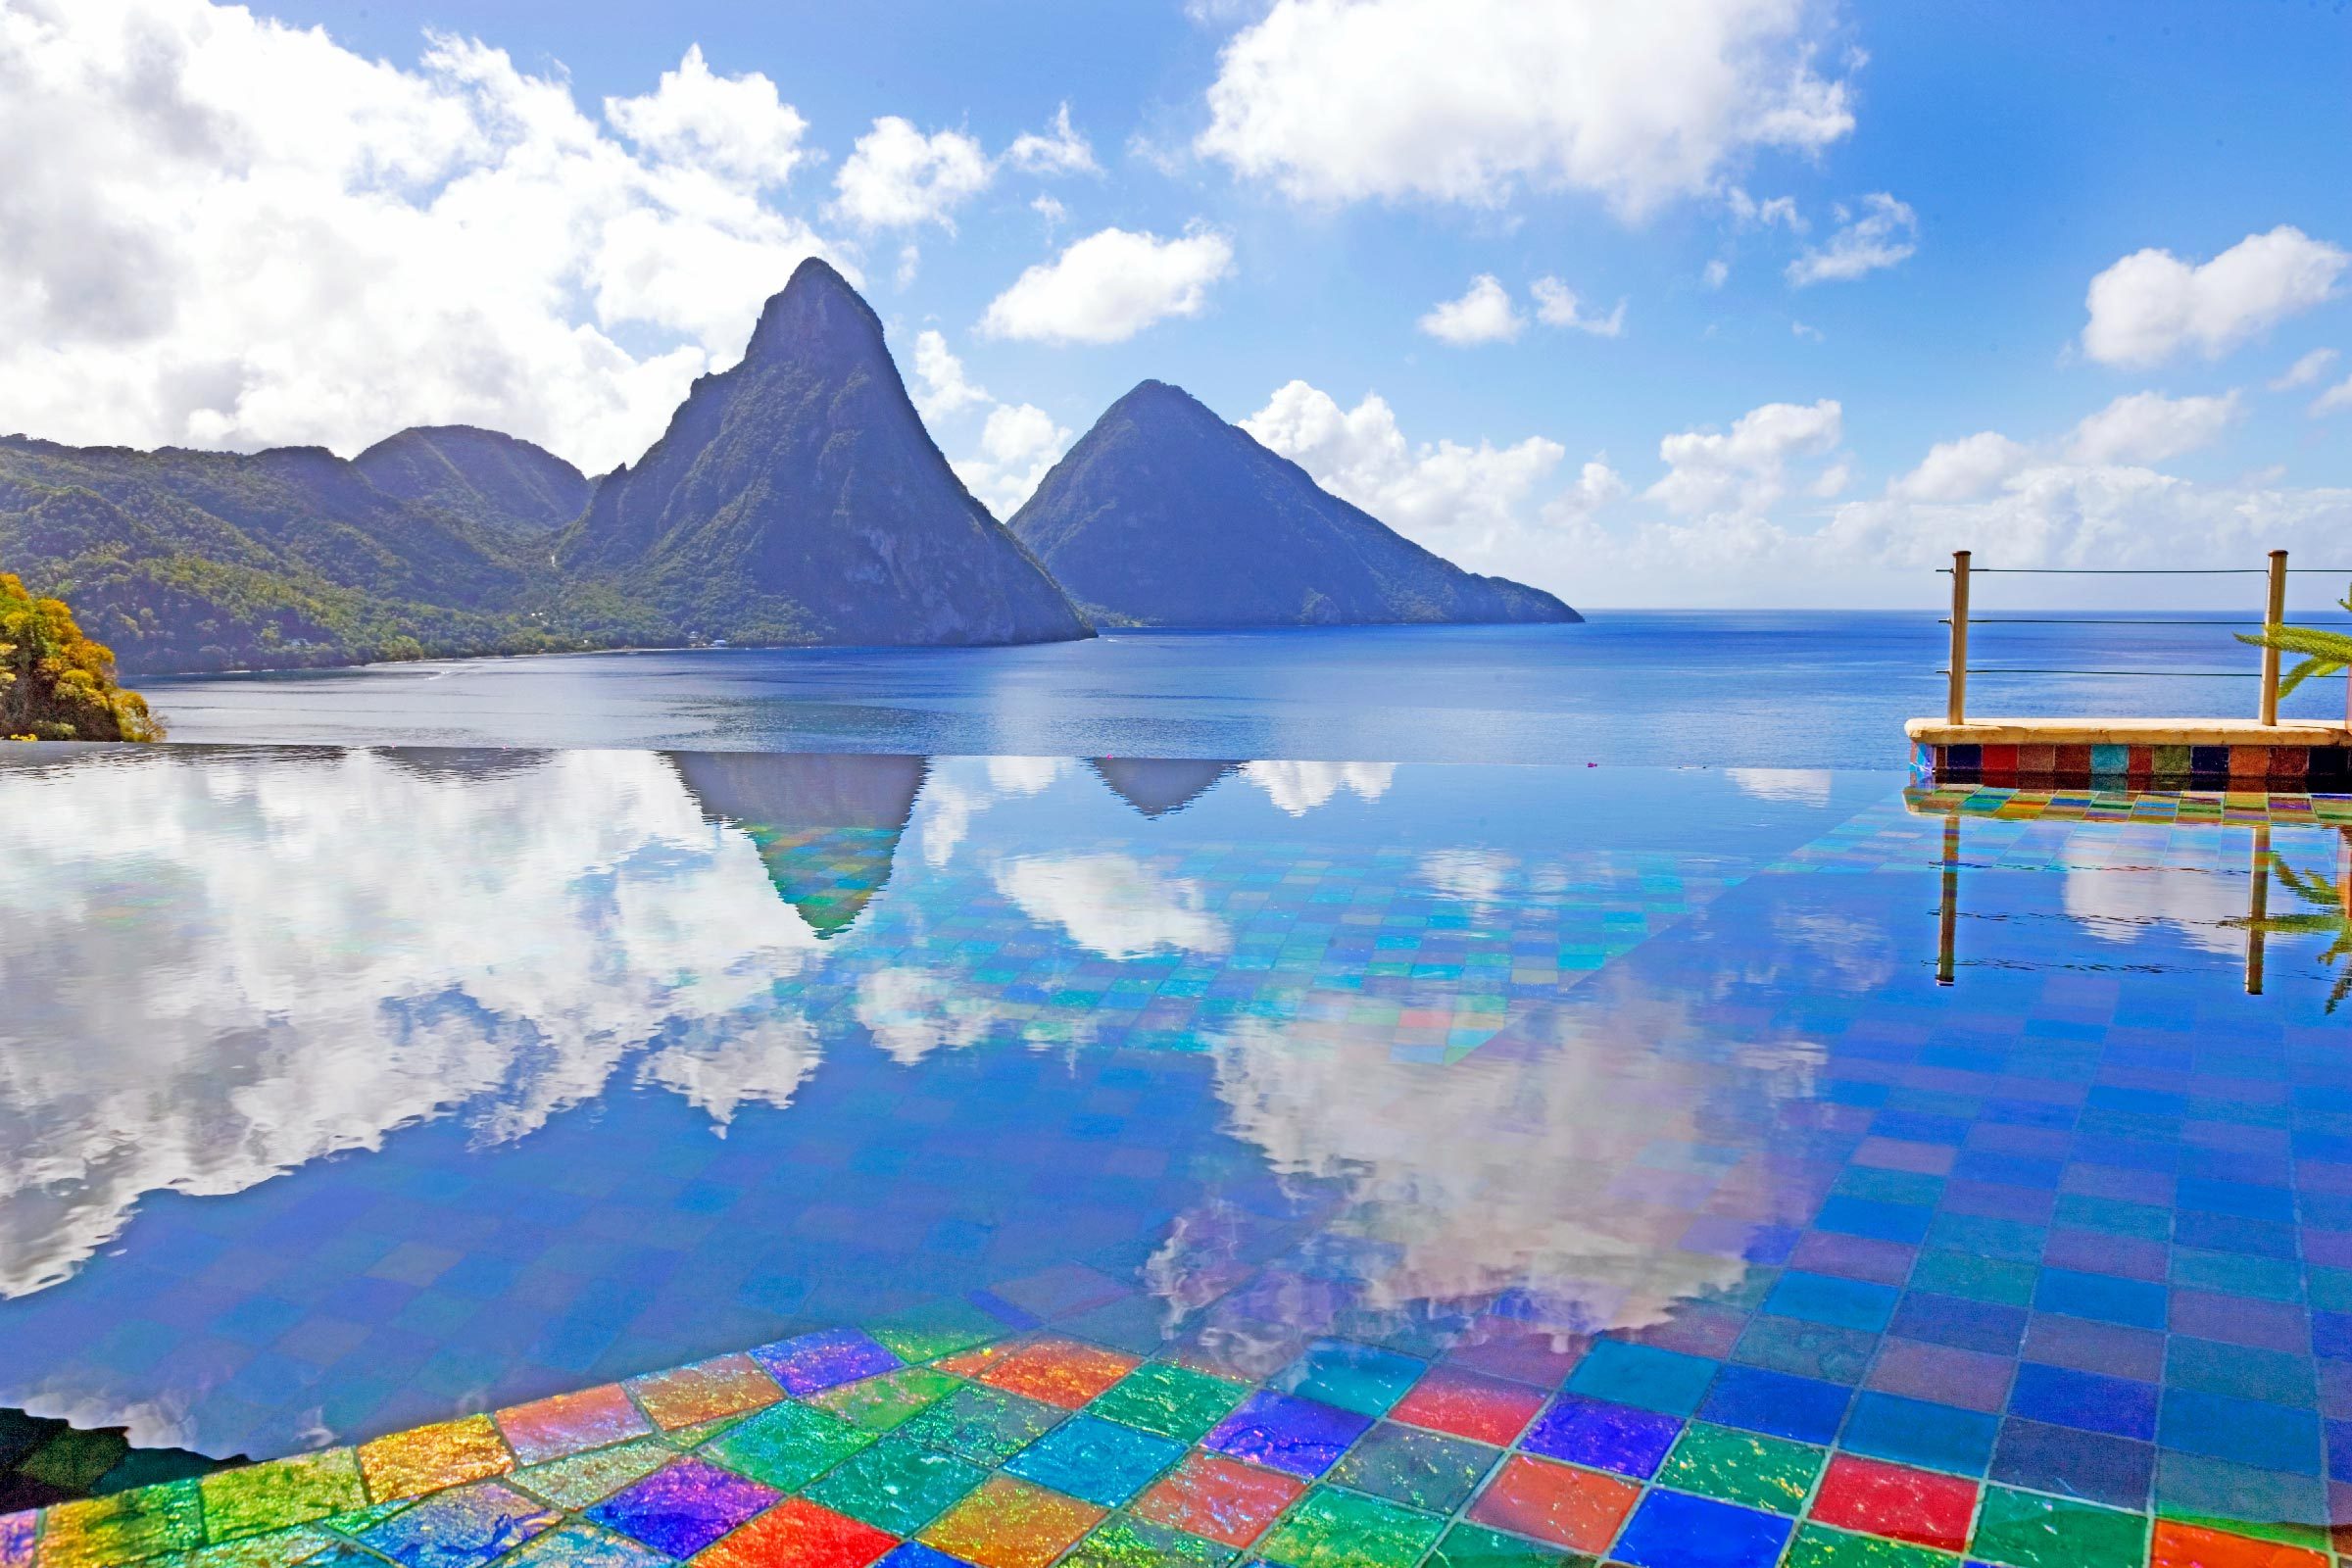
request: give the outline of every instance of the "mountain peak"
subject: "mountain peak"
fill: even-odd
[[[784,288],[766,300],[745,352],[747,362],[819,341],[847,342],[862,331],[878,349],[884,330],[879,317],[840,271],[821,257],[809,256],[798,265]]]

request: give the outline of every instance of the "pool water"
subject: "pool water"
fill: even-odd
[[[214,1455],[308,1456],[0,1521],[0,1562],[129,1561],[200,1547],[233,1561],[530,1561],[1528,1563],[1604,1556],[1642,1568],[1979,1560],[2007,1565],[2319,1560],[2352,1511],[2352,1069],[2344,864],[2352,798],[1926,791],[1884,773],[739,755],[19,747],[0,778],[0,1403]]]

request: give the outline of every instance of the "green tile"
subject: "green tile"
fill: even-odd
[[[2352,1311],[2352,1269],[2346,1269],[2314,1265],[2307,1268],[2310,1304],[2317,1309],[2334,1311]]]
[[[1060,1568],[1152,1568],[1156,1565],[1201,1565],[1205,1568],[1218,1568],[1232,1561],[1237,1552],[1223,1544],[1172,1529],[1113,1515],[1060,1561]]]
[[[1804,1445],[1695,1422],[1685,1429],[1657,1475],[1658,1484],[1739,1504],[1786,1514],[1799,1512],[1825,1463],[1827,1454]]]
[[[1774,1315],[1762,1315],[1751,1320],[1735,1347],[1732,1358],[1741,1363],[1803,1377],[1852,1386],[1859,1383],[1878,1348],[1878,1337],[1867,1332]]]
[[[2031,1263],[2001,1259],[1949,1250],[1931,1250],[1921,1252],[1914,1266],[1908,1288],[2000,1304],[2027,1305],[2032,1299],[2037,1269]]]
[[[1559,1552],[1529,1542],[1472,1525],[1456,1524],[1427,1560],[1426,1568],[1585,1568],[1593,1561],[1585,1555]]]
[[[2007,1568],[2141,1568],[2150,1528],[2146,1516],[2090,1504],[2013,1490],[1995,1485],[1985,1488],[1969,1555]]]
[[[203,1544],[201,1495],[195,1481],[186,1481],[54,1506],[44,1517],[39,1559],[44,1568],[96,1568],[103,1564],[125,1563],[170,1551],[189,1549]]]
[[[996,1466],[1058,1422],[1065,1413],[1052,1405],[983,1386],[967,1385],[907,1420],[898,1430],[899,1435],[981,1466]]]
[[[2324,1548],[2324,1532],[2312,1527],[2328,1515],[2327,1484],[2319,1477],[2291,1475],[2217,1458],[2174,1450],[2160,1450],[2155,1481],[2155,1511],[2164,1518],[2284,1521],[2277,1524],[2229,1523],[2222,1527],[2232,1532]]]
[[[1440,1514],[1452,1514],[1468,1497],[1500,1455],[1500,1450],[1473,1442],[1384,1421],[1363,1436],[1329,1475],[1334,1483],[1400,1504]]]
[[[1255,1550],[1258,1556],[1298,1568],[1409,1568],[1421,1559],[1445,1528],[1443,1518],[1320,1485],[1299,1501]]]
[[[795,1492],[873,1441],[874,1435],[833,1414],[788,1398],[760,1411],[701,1450],[705,1457],[782,1491]]]
[[[345,1446],[215,1473],[200,1480],[207,1542],[219,1543],[305,1524],[368,1504],[355,1451]]]
[[[1249,1392],[1248,1387],[1168,1362],[1147,1362],[1107,1390],[1087,1408],[1091,1414],[1189,1443],[1197,1440],[1214,1426]]]
[[[865,1325],[866,1333],[907,1362],[924,1362],[1004,1337],[1007,1331],[1004,1322],[961,1300],[941,1300]]]
[[[1943,1177],[1868,1166],[1850,1165],[1841,1172],[1832,1189],[1834,1194],[1875,1200],[1929,1206],[1938,1202],[1944,1187]]]
[[[837,1387],[811,1396],[808,1401],[871,1433],[890,1431],[960,1386],[959,1380],[929,1368],[911,1367],[901,1371]]]
[[[921,1446],[901,1431],[884,1437],[858,1452],[806,1492],[811,1499],[873,1526],[904,1537],[911,1537],[981,1483],[985,1472],[969,1463]]]
[[[1783,1561],[1785,1568],[1949,1568],[1960,1560],[1950,1554],[1923,1546],[1808,1523],[1799,1529]]]
[[[527,1494],[559,1508],[583,1509],[622,1490],[676,1457],[672,1447],[660,1440],[649,1438],[606,1448],[570,1455],[516,1471],[505,1479]]]
[[[251,1536],[153,1560],[164,1568],[285,1568],[285,1564],[302,1562],[343,1543],[322,1525],[313,1524]]]

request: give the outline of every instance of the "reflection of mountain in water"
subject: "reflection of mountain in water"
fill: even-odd
[[[1098,758],[1089,764],[1107,786],[1148,818],[1157,818],[1186,808],[1242,765],[1238,762],[1215,760]]]
[[[847,930],[888,882],[896,851],[927,773],[927,759],[905,756],[830,756],[779,754],[674,754],[669,760],[709,819],[735,824],[752,838],[776,891],[801,913],[820,939]]]

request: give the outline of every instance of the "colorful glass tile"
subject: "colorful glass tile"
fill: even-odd
[[[874,1435],[824,1410],[788,1398],[751,1415],[700,1449],[704,1457],[785,1493],[798,1490],[870,1443]]]
[[[1792,1529],[1791,1521],[1782,1515],[1743,1508],[1718,1500],[1660,1489],[1645,1494],[1611,1550],[1612,1559],[1641,1568],[1773,1568]]]
[[[838,1386],[808,1396],[808,1402],[830,1412],[866,1431],[876,1433],[891,1430],[961,1386],[957,1379],[926,1368],[912,1367],[894,1373]]]
[[[695,1558],[696,1564],[719,1568],[867,1568],[899,1544],[896,1537],[802,1497],[789,1498],[717,1541]]]
[[[1682,1433],[1656,1476],[1658,1484],[1754,1508],[1794,1515],[1802,1508],[1825,1465],[1826,1454],[1817,1448],[1703,1423],[1692,1423]]]
[[[1143,1519],[1238,1547],[1249,1547],[1304,1489],[1302,1484],[1292,1477],[1194,1450],[1175,1469],[1137,1499],[1131,1510]]]
[[[664,1430],[675,1430],[763,1407],[784,1396],[777,1382],[748,1354],[728,1354],[672,1370],[630,1379],[624,1386],[656,1423]]]
[[[1338,1485],[1410,1507],[1443,1515],[1453,1513],[1464,1502],[1500,1457],[1499,1450],[1464,1440],[1383,1421],[1365,1434],[1330,1472],[1329,1479]]]
[[[861,1331],[838,1327],[753,1348],[749,1355],[790,1395],[805,1396],[847,1383],[898,1370],[903,1363],[887,1348]]]
[[[1139,1365],[1139,1358],[1075,1341],[1047,1338],[1009,1347],[992,1347],[955,1356],[939,1363],[945,1370],[976,1379],[997,1388],[1069,1409],[1081,1407],[1107,1390]]]
[[[925,1544],[984,1568],[1046,1568],[1103,1517],[1102,1508],[1004,1476],[994,1477],[927,1528],[921,1538]]]
[[[808,1496],[837,1511],[900,1536],[913,1535],[979,1485],[987,1472],[953,1455],[923,1446],[901,1430],[870,1444],[806,1491]]]
[[[361,1446],[359,1461],[370,1499],[379,1502],[403,1500],[470,1481],[504,1474],[514,1468],[514,1459],[488,1415],[479,1415],[390,1435]]]
[[[1593,1556],[1605,1550],[1640,1494],[1638,1487],[1621,1480],[1537,1458],[1512,1456],[1469,1508],[1468,1517],[1478,1523]]]
[[[1257,1547],[1259,1556],[1298,1568],[1412,1568],[1437,1540],[1445,1526],[1445,1518],[1330,1487],[1316,1487],[1300,1499]]]
[[[1573,1396],[1562,1396],[1520,1440],[1524,1450],[1637,1477],[1647,1477],[1655,1471],[1682,1431],[1683,1423],[1674,1416]]]
[[[1203,1446],[1218,1452],[1309,1479],[1329,1469],[1371,1423],[1367,1417],[1264,1388],[1244,1401],[1203,1439]]]
[[[1183,1442],[1194,1442],[1214,1427],[1249,1392],[1249,1386],[1170,1362],[1147,1362],[1102,1394],[1087,1408],[1091,1414]]]
[[[690,1556],[775,1503],[781,1494],[773,1488],[689,1456],[659,1470],[585,1511],[585,1518],[676,1557]]]
[[[1107,1508],[1123,1504],[1181,1456],[1185,1447],[1176,1442],[1080,1413],[1061,1423],[1005,1462],[1004,1472]]]
[[[362,1544],[408,1568],[476,1568],[560,1524],[561,1515],[501,1482],[483,1481],[439,1492],[362,1533]]]
[[[354,1450],[337,1448],[213,1473],[199,1480],[207,1541],[215,1544],[270,1531],[281,1530],[365,1506],[368,1500]]]
[[[1514,1440],[1543,1405],[1544,1396],[1540,1390],[1445,1366],[1431,1369],[1389,1412],[1391,1419],[1495,1446],[1506,1446]]]
[[[1951,1551],[1964,1548],[1977,1502],[1978,1487],[1961,1479],[1842,1454],[1832,1460],[1811,1505],[1811,1517],[1825,1524]]]
[[[550,1397],[496,1412],[495,1420],[519,1464],[528,1465],[650,1433],[652,1426],[619,1386],[608,1385]]]

